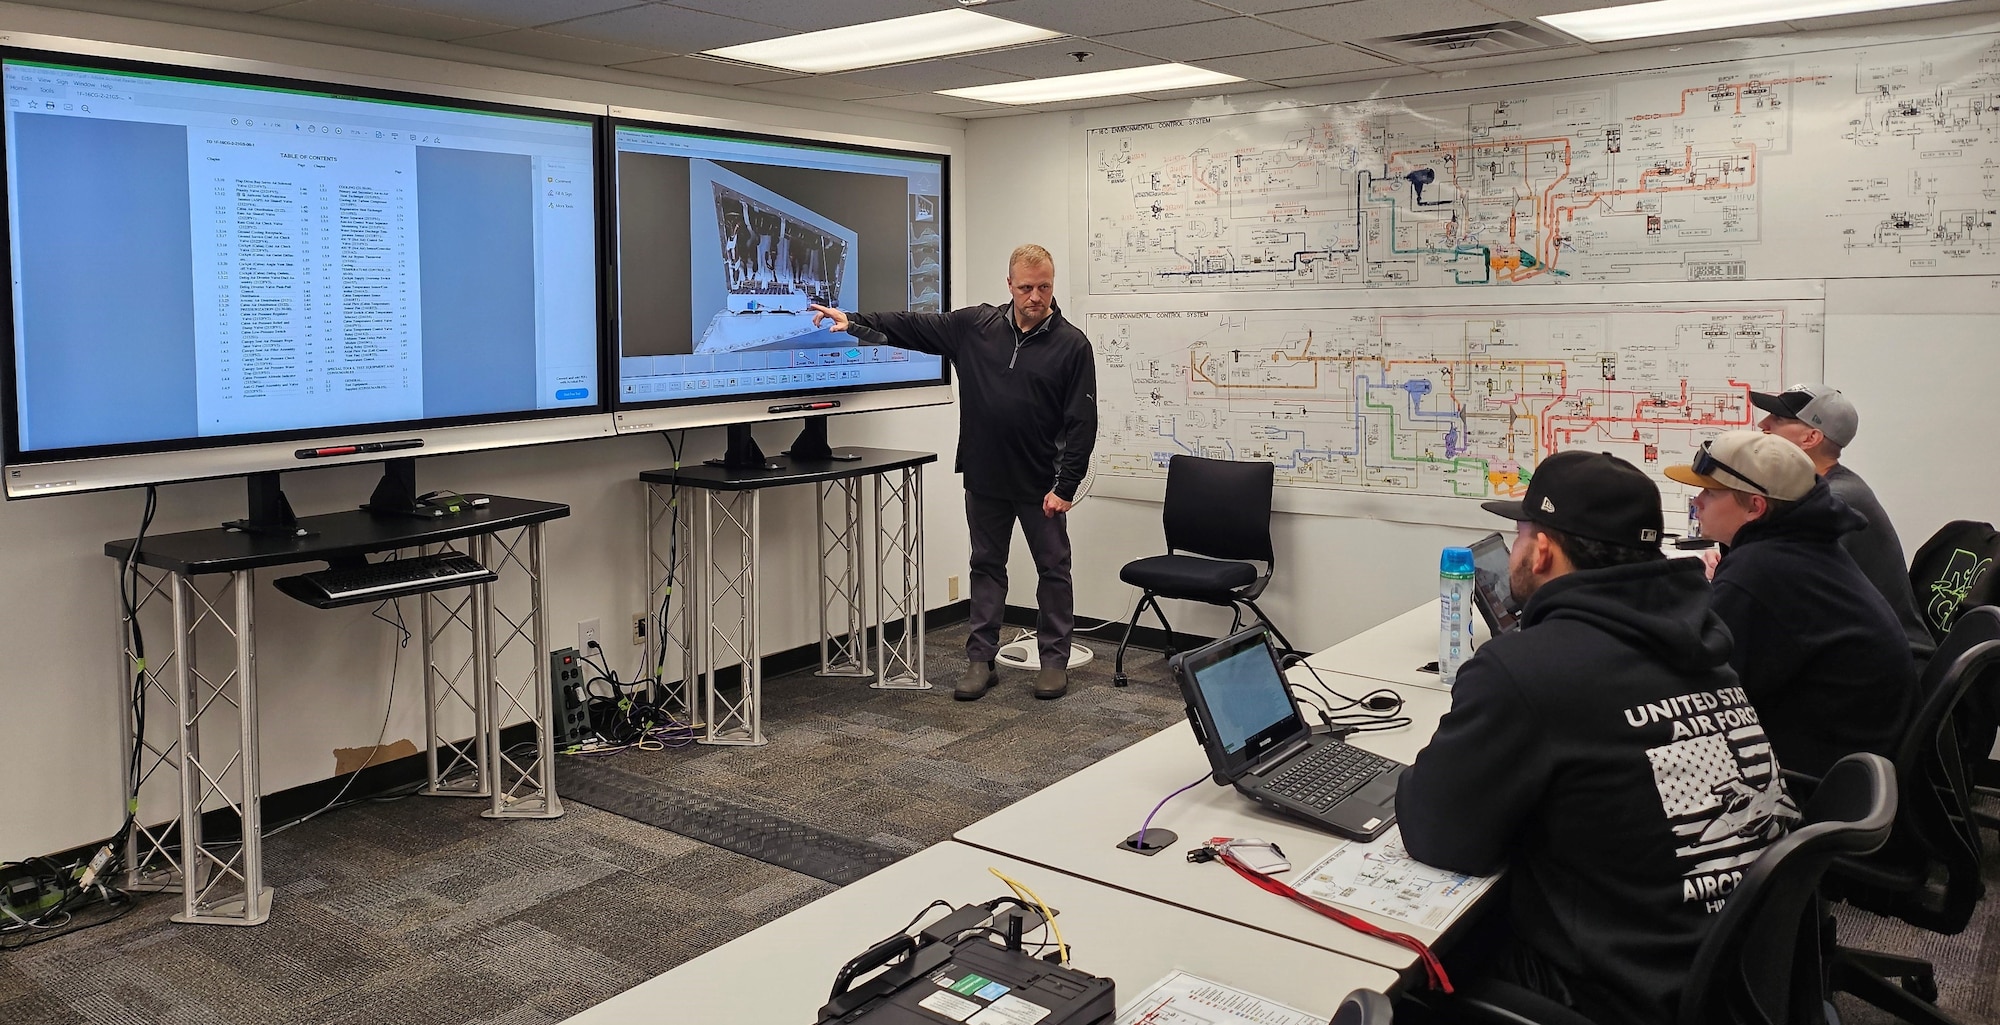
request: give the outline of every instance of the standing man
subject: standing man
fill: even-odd
[[[1816,478],[1810,457],[1778,436],[1741,429],[1720,434],[1699,448],[1691,465],[1668,466],[1663,473],[1678,482],[1704,489],[1693,501],[1705,535],[1727,547],[1713,574],[1711,605],[1734,637],[1731,663],[1761,714],[1773,751],[1787,768],[1822,777],[1838,758],[1861,750],[1893,758],[1917,698],[1915,664],[1893,611],[1838,542],[1842,535],[1861,528],[1863,516],[1836,498],[1827,480]]]
[[[1858,411],[1844,394],[1823,384],[1800,384],[1777,394],[1750,392],[1753,405],[1769,414],[1758,423],[1760,431],[1790,440],[1810,457],[1816,473],[1826,480],[1834,494],[1868,521],[1864,527],[1841,536],[1840,543],[1891,607],[1917,658],[1926,659],[1935,650],[1935,641],[1918,615],[1905,554],[1894,526],[1870,487],[1856,472],[1838,462],[1845,448],[1852,443],[1858,430]]]
[[[1437,732],[1398,781],[1397,810],[1402,839],[1412,857],[1449,870],[1477,874],[1511,872],[1507,943],[1482,974],[1534,990],[1600,1023],[1671,1025],[1696,951],[1749,864],[1797,816],[1752,708],[1728,663],[1731,636],[1708,606],[1708,587],[1699,561],[1663,557],[1661,492],[1646,474],[1612,455],[1571,450],[1541,460],[1521,501],[1486,502],[1483,508],[1517,522],[1509,569],[1513,594],[1525,601],[1521,630],[1490,639],[1462,666]]]
[[[1011,253],[1007,281],[1012,300],[1005,306],[980,305],[942,314],[902,312],[851,314],[814,303],[814,320],[873,344],[885,344],[945,356],[958,374],[961,418],[956,470],[963,475],[970,540],[970,634],[967,641],[968,671],[953,692],[957,700],[977,700],[998,681],[995,665],[1007,589],[1007,564],[1014,524],[1018,521],[1039,573],[1037,635],[1041,667],[1032,691],[1037,698],[1052,699],[1065,695],[1074,620],[1071,551],[1065,520],[1089,463],[1097,428],[1094,357],[1087,337],[1064,318],[1053,297],[1054,261],[1046,249],[1029,243]]]

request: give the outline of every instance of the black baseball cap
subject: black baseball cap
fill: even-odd
[[[1521,501],[1489,501],[1481,504],[1485,510],[1515,521],[1529,521],[1559,532],[1625,547],[1651,549],[1659,546],[1663,525],[1660,491],[1654,481],[1637,467],[1608,453],[1571,450],[1548,456],[1534,471]]]

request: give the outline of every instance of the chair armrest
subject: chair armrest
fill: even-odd
[[[1481,1025],[1599,1025],[1587,1017],[1534,991],[1510,983],[1481,979],[1451,995],[1425,994],[1425,1003],[1437,1011],[1443,1020]]]

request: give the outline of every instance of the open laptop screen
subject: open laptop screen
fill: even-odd
[[[1249,769],[1258,757],[1310,733],[1285,684],[1265,630],[1255,627],[1176,658],[1175,669],[1197,731],[1208,751],[1219,782],[1229,782]]]

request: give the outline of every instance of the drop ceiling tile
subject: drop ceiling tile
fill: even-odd
[[[1316,3],[1311,0],[1203,0],[1211,5],[1245,14],[1260,15],[1272,12],[1318,6],[1330,6],[1325,2]],[[1346,2],[1344,0],[1332,0],[1332,3]]]
[[[378,32],[387,34],[437,40],[446,40],[493,34],[510,26],[358,0],[304,0],[261,12],[276,17]]]
[[[1613,0],[1479,0],[1482,4],[1518,20],[1527,21],[1545,15],[1591,10],[1614,5]]]
[[[1268,82],[1286,79],[1345,72],[1366,71],[1401,66],[1395,63],[1336,43],[1239,56],[1205,59],[1198,62],[1198,66],[1244,78]]]
[[[1272,83],[1286,89],[1298,89],[1324,85],[1355,82],[1384,81],[1390,79],[1425,74],[1422,69],[1398,65],[1393,65],[1387,68],[1376,71],[1338,73],[1283,80]]]
[[[516,28],[532,27],[637,5],[641,0],[562,0],[558,3],[547,0],[376,0],[380,3],[413,11],[486,22]]]
[[[1359,41],[1379,37],[1445,29],[1510,20],[1491,9],[1466,0],[1355,0],[1349,3],[1262,15],[1263,20],[1310,35],[1334,41]]]
[[[629,46],[641,47],[667,53],[690,53],[793,34],[784,29],[706,12],[657,4],[649,4],[566,21],[550,26],[551,30],[569,36]]]
[[[1174,61],[1197,61],[1203,59],[1301,47],[1320,41],[1255,19],[1240,17],[1220,21],[1097,36],[1098,40],[1122,48]]]
[[[982,4],[974,10],[995,17],[1076,35],[1094,35],[1229,19],[1230,12],[1193,0],[1006,0]]]
[[[1055,77],[1160,64],[1160,59],[1077,38],[1069,38],[1005,50],[954,58],[953,62],[1035,78]],[[1090,53],[1090,57],[1080,63],[1069,54],[1080,51]]]
[[[949,60],[940,60],[851,72],[825,77],[836,80],[847,80],[894,90],[899,93],[930,92],[1023,80],[1029,76],[987,69]]]
[[[669,0],[674,6],[702,11],[800,31],[814,31],[922,14],[958,7],[950,0],[842,0],[836,3],[803,3],[798,0]]]
[[[897,89],[838,79],[830,76],[808,76],[801,78],[755,84],[752,88],[796,95],[814,96],[839,101],[862,100],[902,94]]]
[[[1261,82],[1247,81],[1236,83],[1226,83],[1218,85],[1149,92],[1140,94],[1145,100],[1183,100],[1251,93],[1269,93],[1275,91],[1273,86]]]
[[[175,0],[176,6],[185,6],[216,10],[223,10],[239,12],[257,12],[289,3],[294,0]]]
[[[729,85],[746,85],[806,77],[778,70],[688,56],[673,56],[617,65],[618,69],[687,80]]]
[[[578,38],[546,30],[523,29],[486,36],[457,40],[457,44],[581,64],[602,66],[619,65],[670,55],[663,51]]]
[[[920,92],[859,101],[865,104],[924,113],[961,116],[974,111],[997,111],[1004,114],[1015,112],[1016,108],[1005,105],[982,102],[928,92]]]

